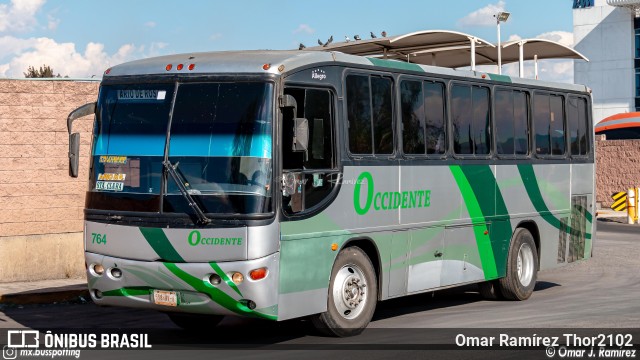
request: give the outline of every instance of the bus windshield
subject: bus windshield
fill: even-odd
[[[175,169],[187,190],[205,213],[248,214],[271,212],[271,179],[273,96],[273,85],[265,82],[207,82],[203,83],[162,83],[126,85],[106,85],[101,88],[94,134],[92,163],[87,207],[91,209],[131,211],[189,213],[189,205],[172,177],[163,176],[163,162],[165,157]]]

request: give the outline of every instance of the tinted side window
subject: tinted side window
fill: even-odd
[[[452,87],[451,96],[451,108],[453,123],[453,138],[454,152],[457,154],[473,154],[473,150],[471,137],[472,131],[471,127],[472,111],[471,86],[459,86],[457,85]]]
[[[570,150],[572,155],[584,156],[588,154],[588,139],[587,128],[588,130],[587,122],[588,120],[587,103],[586,99],[572,97],[569,98],[568,119],[568,126],[570,146]]]
[[[393,154],[393,126],[392,83],[391,79],[377,76],[349,75],[346,80],[347,96],[347,106],[349,126],[349,149],[352,154]]]
[[[534,100],[534,118],[536,153],[539,155],[547,155],[551,154],[550,139],[550,96],[545,94],[536,94]]]
[[[563,96],[550,96],[550,111],[551,109],[550,118],[551,139],[552,149],[552,155],[563,155],[565,152],[564,108]]]
[[[444,90],[444,85],[440,83],[431,83],[425,82],[424,86],[426,114],[426,132],[427,154],[444,154],[445,150],[445,113]]]
[[[432,154],[443,154],[445,150],[444,128],[445,124],[444,97],[444,86],[440,83],[436,83],[416,81],[403,81],[401,84],[401,100],[403,127],[403,150],[405,154],[417,155]]]
[[[484,155],[489,154],[490,144],[490,123],[489,100],[489,89],[484,87],[459,85],[452,86],[451,105],[454,130],[454,150],[456,154],[461,154],[465,155],[469,154]]]
[[[351,153],[358,154],[372,154],[371,104],[369,80],[368,76],[348,75],[346,79],[348,120],[349,124],[349,148]]]
[[[424,135],[424,127],[425,115],[424,98],[422,90],[422,83],[419,81],[402,81],[401,86],[401,107],[403,127],[403,152],[406,154],[425,154],[426,149]]]
[[[527,94],[523,92],[510,90],[498,90],[495,94],[495,124],[497,144],[497,153],[503,155],[528,155],[528,137],[527,133],[528,115],[528,103]]]
[[[563,97],[558,95],[541,94],[537,93],[534,99],[534,116],[536,136],[536,153],[539,155],[563,155],[565,151],[564,109],[564,101]]]
[[[392,120],[393,116],[392,97],[392,84],[391,79],[379,77],[371,77],[373,126],[374,130],[374,154],[393,154],[393,133]]]

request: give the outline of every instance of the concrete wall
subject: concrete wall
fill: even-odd
[[[635,71],[634,66],[635,48],[633,16],[631,10],[607,5],[606,0],[595,0],[595,7],[573,10],[574,32],[574,48],[588,58],[590,62],[576,61],[574,65],[574,82],[586,85],[593,89],[594,111],[594,122],[597,123],[603,119],[614,114],[635,111]]]
[[[0,282],[53,279],[84,276],[84,266],[82,236],[83,222],[83,208],[88,176],[88,159],[93,118],[87,117],[74,121],[74,130],[81,133],[81,155],[79,177],[75,179],[68,177],[68,139],[66,120],[69,112],[81,105],[96,100],[99,82],[95,81],[31,80],[12,80],[0,79]]]
[[[626,191],[630,188],[636,187],[640,187],[640,140],[597,140],[603,138],[597,135],[596,148],[596,200],[601,206],[601,208],[608,208],[613,202],[611,195],[617,192]]]

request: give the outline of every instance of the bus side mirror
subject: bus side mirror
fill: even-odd
[[[305,118],[294,118],[294,130],[292,151],[297,152],[305,152],[308,150],[309,136],[309,129],[308,120]]]
[[[79,159],[80,135],[79,133],[74,133],[69,135],[69,176],[76,178],[78,177]]]
[[[83,105],[70,113],[67,119],[67,124],[69,136],[69,150],[68,154],[69,160],[69,175],[72,177],[78,177],[79,159],[80,133],[72,133],[72,124],[75,119],[89,115],[95,114],[96,107],[96,103],[94,102]]]

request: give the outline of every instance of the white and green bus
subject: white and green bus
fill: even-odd
[[[552,83],[327,52],[309,51],[245,51],[177,55],[147,59],[116,66],[105,72],[97,101],[71,112],[69,119],[71,176],[77,176],[79,134],[72,134],[72,120],[85,115],[95,115],[85,209],[85,251],[89,289],[95,304],[153,309],[167,313],[175,323],[185,328],[211,327],[229,314],[281,321],[305,316],[328,334],[343,336],[359,334],[370,322],[378,301],[476,282],[483,297],[523,301],[532,295],[538,271],[590,258],[594,234],[594,151],[590,93],[585,86]]]

